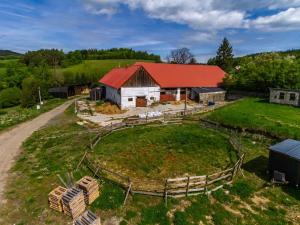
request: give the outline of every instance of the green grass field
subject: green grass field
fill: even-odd
[[[7,60],[0,60],[0,76],[5,74],[6,73],[6,69],[8,65],[9,64],[13,62],[17,62],[19,60],[17,59],[11,59]]]
[[[104,139],[95,147],[93,156],[100,162],[109,168],[113,169],[133,178],[137,182],[143,182],[147,185],[147,179],[156,180],[163,186],[165,178],[187,175],[202,175],[219,171],[233,165],[237,160],[237,155],[230,145],[228,139],[217,132],[205,129],[196,124],[188,124],[184,125],[180,125],[153,127],[138,127],[114,133]]]
[[[162,198],[152,197],[147,197],[139,195],[130,196],[125,206],[122,206],[126,191],[107,181],[99,180],[101,187],[101,195],[89,208],[101,217],[102,222],[113,217],[119,218],[122,225],[187,225],[196,224],[219,225],[261,224],[270,225],[299,224],[300,198],[300,190],[292,187],[284,186],[271,186],[266,172],[268,160],[268,146],[275,141],[259,137],[245,136],[241,139],[246,157],[243,167],[243,173],[238,176],[232,185],[209,196],[202,196],[177,199],[169,199],[166,207]],[[0,209],[0,224],[36,225],[45,224],[66,224],[72,222],[70,218],[60,213],[55,212],[48,207],[47,196],[52,189],[61,184],[56,174],[64,175],[67,171],[74,171],[89,142],[89,137],[93,138],[95,134],[88,134],[86,129],[75,124],[77,120],[72,106],[63,114],[55,119],[46,127],[34,133],[23,145],[23,150],[11,172],[5,194],[7,199]],[[168,164],[173,165],[174,169],[181,168],[188,174],[192,168],[200,172],[206,170],[206,166],[214,169],[216,165],[223,165],[229,162],[223,147],[228,145],[222,135],[232,135],[225,131],[220,134],[214,131],[201,128],[197,122],[188,121],[181,125],[171,125],[164,127],[141,127],[120,131],[106,137],[93,153],[103,157],[109,163],[117,163],[131,171],[135,169],[137,174],[153,176],[154,172],[164,174]],[[91,173],[82,166],[79,171],[74,172],[75,180]],[[194,165],[190,164],[191,168],[185,168],[184,161],[176,161],[176,157],[194,160]],[[196,155],[195,159],[191,159],[192,155]],[[143,153],[146,159],[141,159]],[[135,159],[134,153],[139,156]]]
[[[288,106],[268,103],[260,99],[254,98],[247,98],[230,105],[217,110],[210,114],[208,114],[207,118],[226,125],[230,125],[236,127],[244,128],[248,128],[258,130],[265,131],[274,135],[280,138],[291,138],[300,139],[300,112],[299,108]]]
[[[108,72],[112,69],[118,67],[118,66],[123,67],[131,65],[138,61],[142,61],[144,60],[124,59],[117,59],[115,60],[86,60],[84,61],[80,64],[60,69],[59,71],[63,72],[64,74],[68,75],[68,73],[79,74],[97,74],[100,79],[104,74]]]

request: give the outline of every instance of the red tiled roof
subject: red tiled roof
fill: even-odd
[[[113,69],[104,76],[99,82],[114,88],[117,89],[119,89],[126,81],[130,79],[130,77],[141,67],[137,65],[133,65],[125,68],[115,68]]]
[[[122,68],[114,69],[104,76],[99,82],[112,87],[118,89],[142,66],[158,84],[160,87],[165,88],[188,87],[215,87],[219,86],[222,82],[225,75],[225,72],[217,66],[201,65],[190,65],[174,64],[154,63],[142,62],[138,62],[133,65],[127,68]]]

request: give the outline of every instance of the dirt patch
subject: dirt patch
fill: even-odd
[[[107,115],[122,114],[126,112],[126,110],[121,110],[117,105],[109,103],[104,103],[104,104],[97,106],[95,106],[95,111],[98,113],[106,114]]]
[[[243,217],[243,214],[239,211],[231,208],[227,205],[223,204],[225,205],[221,205],[225,208],[224,209],[233,214],[238,216]]]
[[[262,196],[255,195],[252,199],[251,199],[253,203],[254,203],[258,206],[263,207],[261,208],[266,208],[264,207],[268,202],[269,204],[270,200]]]

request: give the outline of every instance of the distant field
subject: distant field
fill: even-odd
[[[244,128],[248,128],[265,131],[275,135],[281,138],[293,138],[300,139],[300,112],[299,108],[288,106],[275,104],[271,104],[260,99],[254,98],[248,98],[233,104],[217,110],[210,114],[209,114],[207,118],[221,123],[226,125],[230,125],[236,127]]]
[[[93,74],[97,73],[99,76],[100,79],[104,74],[108,72],[112,69],[119,66],[122,67],[128,66],[133,64],[138,61],[146,61],[144,60],[139,60],[129,59],[131,60],[123,59],[117,59],[113,60],[85,60],[83,63],[69,67],[61,69],[59,71],[66,72],[82,74]]]

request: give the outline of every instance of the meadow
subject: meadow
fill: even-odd
[[[245,135],[241,139],[246,157],[243,167],[243,174],[239,175],[232,185],[220,190],[209,196],[202,196],[177,199],[169,199],[166,207],[162,198],[137,195],[130,196],[125,206],[122,206],[126,191],[114,184],[100,179],[101,191],[100,196],[89,208],[100,216],[103,222],[108,219],[114,217],[119,219],[121,225],[130,224],[153,225],[157,224],[168,225],[213,224],[217,225],[230,224],[264,224],[268,225],[299,224],[300,197],[300,191],[292,187],[270,185],[268,176],[266,172],[268,159],[268,147],[275,140],[249,135]],[[7,199],[6,203],[0,209],[0,224],[32,225],[39,224],[65,224],[71,222],[70,218],[48,208],[47,195],[56,185],[62,185],[57,177],[57,173],[63,177],[68,172],[73,171],[75,179],[92,174],[83,166],[78,171],[74,171],[88,144],[95,134],[88,133],[87,129],[76,124],[77,119],[72,105],[65,113],[55,119],[46,127],[34,133],[23,145],[23,150],[11,172],[5,195]],[[202,158],[198,157],[199,172],[205,171],[203,164],[209,167],[215,163],[228,163],[227,159],[223,161],[224,151],[220,153],[215,152],[221,144],[226,146],[225,137],[232,135],[225,130],[219,136],[214,130],[201,128],[198,121],[185,121],[183,125],[172,125],[158,128],[140,127],[117,132],[105,138],[93,153],[112,162],[122,162],[122,166],[130,170],[135,169],[143,175],[154,170],[163,168],[160,160],[153,162],[147,159],[140,162],[128,154],[143,148],[148,151],[138,151],[138,155],[145,154],[145,158],[151,157],[163,157],[167,155],[195,155],[191,151],[201,152]],[[216,142],[210,143],[204,139],[208,136],[213,138]],[[133,160],[137,165],[127,165],[126,159]],[[182,163],[175,160],[170,162],[184,168]],[[168,159],[164,158],[164,163],[169,164]],[[162,146],[161,152],[158,146]],[[177,134],[176,130],[181,130]]]
[[[207,119],[215,121],[222,124],[227,125],[234,127],[248,129],[265,132],[270,134],[281,139],[289,138],[300,139],[300,112],[299,108],[284,105],[274,104],[269,103],[264,100],[256,98],[246,98],[228,106],[215,111],[207,116]]]

